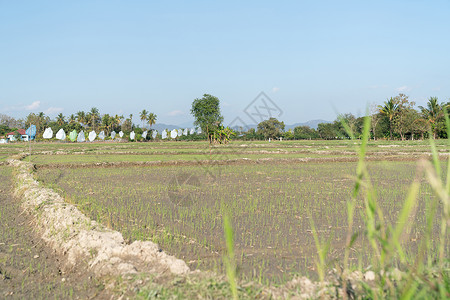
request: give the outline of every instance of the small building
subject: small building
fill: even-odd
[[[15,138],[16,132],[18,132],[21,136],[21,140],[24,141],[28,141],[28,135],[26,134],[26,130],[22,129],[18,129],[17,131],[12,132],[6,134],[7,140],[11,141],[15,141],[16,140]]]

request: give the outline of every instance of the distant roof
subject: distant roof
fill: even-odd
[[[26,135],[26,130],[22,129],[18,129],[17,132],[21,135]],[[12,131],[14,132],[6,133],[6,136],[13,135],[17,134],[15,132],[17,131]]]

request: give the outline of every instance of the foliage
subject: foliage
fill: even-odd
[[[335,126],[331,123],[320,123],[319,125],[318,123],[318,127],[317,131],[321,139],[323,139],[328,140],[337,138],[337,134]]]
[[[387,117],[389,121],[389,134],[391,140],[392,138],[392,127],[393,127],[392,123],[398,109],[398,104],[397,99],[391,97],[389,100],[384,102],[384,106],[379,105],[379,112]]]
[[[140,112],[140,118],[142,122],[143,128],[144,126],[144,122],[146,122],[147,121],[148,111],[144,109]]]
[[[294,139],[316,139],[320,137],[318,133],[315,129],[311,128],[308,126],[298,126],[294,128]]]
[[[1,124],[0,125],[0,136],[2,136],[9,132],[10,132],[10,128],[8,126]]]
[[[293,140],[294,138],[294,133],[292,129],[288,129],[290,130],[284,132],[283,137],[283,139],[288,140]]]
[[[212,143],[213,141],[214,132],[217,130],[223,121],[223,117],[220,111],[220,100],[216,97],[208,94],[204,94],[202,98],[198,98],[194,100],[192,104],[191,113],[195,117],[194,125],[200,126],[203,132],[207,134],[210,142]]]
[[[444,108],[448,108],[448,104],[439,103],[437,97],[430,97],[427,103],[427,107],[419,106],[422,116],[429,124],[432,133],[434,138],[436,138],[439,131],[445,131],[444,127]]]
[[[132,120],[129,118],[128,118],[122,123],[121,128],[121,129],[124,133],[129,134],[133,129]]]
[[[224,127],[223,125],[219,125],[215,131],[214,132],[211,139],[214,144],[228,144],[228,143],[231,139],[231,137],[236,135],[234,131],[228,127]]]
[[[149,113],[147,117],[147,121],[151,129],[151,126],[155,124],[157,119],[157,115],[153,113]]]
[[[42,135],[46,127],[50,121],[50,120],[51,119],[42,112],[37,113],[39,114],[30,113],[27,117],[25,123],[25,127],[27,127],[28,128],[31,124],[36,125],[36,136],[41,135]]]
[[[412,126],[417,118],[419,117],[417,113],[413,108],[415,104],[414,102],[410,102],[407,95],[400,94],[394,98],[393,98],[396,104],[396,110],[391,121],[392,128],[394,132],[398,134],[403,141],[405,138],[405,134],[412,132]]]
[[[273,139],[278,138],[282,136],[285,126],[284,122],[281,122],[277,120],[278,119],[272,117],[270,119],[260,122],[257,127],[257,133],[263,135],[265,139],[269,139],[269,138]]]

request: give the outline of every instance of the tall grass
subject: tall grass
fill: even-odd
[[[447,167],[447,175],[445,184],[441,178],[441,165],[434,140],[430,137],[430,145],[433,163],[422,160],[419,164],[417,173],[410,187],[397,220],[394,224],[388,224],[383,217],[382,211],[377,202],[376,190],[371,182],[365,159],[366,149],[370,131],[370,118],[365,116],[363,133],[361,143],[357,150],[359,157],[352,199],[347,203],[349,228],[347,240],[347,245],[344,257],[344,268],[348,267],[348,256],[349,250],[355,239],[355,235],[351,232],[355,203],[359,195],[364,198],[365,237],[370,243],[372,255],[372,267],[376,275],[375,285],[363,284],[368,297],[376,299],[393,298],[405,299],[418,298],[440,298],[445,299],[450,297],[449,260],[446,251],[448,247],[447,229],[450,223],[449,204],[450,182],[450,157]],[[410,227],[414,221],[418,196],[423,173],[435,194],[436,198],[430,198],[431,204],[426,212],[427,226],[416,255],[406,252],[403,243],[408,237]],[[440,234],[438,244],[438,257],[434,256],[432,245],[432,226],[435,221],[440,222]],[[348,272],[342,272],[343,291],[347,291],[347,281],[345,277]],[[446,111],[445,114],[448,136],[450,139],[450,121]],[[348,124],[341,120],[344,127],[353,139],[353,135]],[[442,204],[442,210],[439,220],[436,220],[437,210]],[[401,276],[393,276],[396,270],[395,265],[401,270]],[[323,256],[319,251],[318,256]],[[345,299],[347,294],[343,295]]]

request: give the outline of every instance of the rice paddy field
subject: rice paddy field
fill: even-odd
[[[342,266],[349,232],[347,203],[351,198],[355,183],[358,155],[355,149],[359,145],[359,141],[313,141],[241,142],[235,141],[227,145],[211,147],[206,142],[90,143],[47,143],[11,144],[0,147],[0,162],[13,154],[31,150],[32,155],[24,159],[35,164],[35,177],[45,185],[51,187],[91,218],[123,234],[129,241],[146,240],[156,241],[163,250],[186,261],[190,268],[225,273],[223,258],[226,252],[223,220],[225,215],[230,216],[233,228],[236,263],[239,278],[267,285],[286,283],[298,274],[318,279],[316,234],[328,247],[326,264],[331,268]],[[411,226],[402,237],[403,248],[407,257],[415,257],[421,250],[420,244],[427,227],[431,229],[431,242],[426,248],[438,251],[440,223],[427,220],[427,215],[436,199],[434,193],[419,169],[417,161],[421,159],[430,160],[431,150],[427,141],[408,141],[404,142],[370,141],[367,150],[367,166],[381,212],[387,224],[396,225],[411,184],[415,178],[420,184],[416,207],[408,221]],[[375,258],[364,235],[366,228],[364,197],[360,195],[356,198],[353,223],[350,229],[357,239],[350,249],[348,263],[350,268],[369,268]],[[444,170],[448,156],[447,141],[437,141],[436,147]],[[443,249],[448,258],[450,246],[448,242]],[[426,259],[429,263],[437,258],[428,253]],[[441,209],[437,208],[435,218],[439,221]]]

